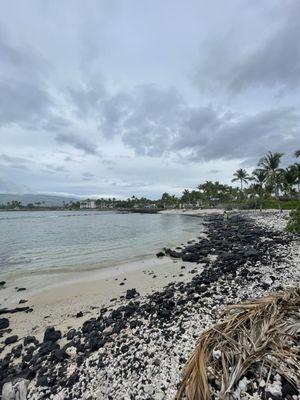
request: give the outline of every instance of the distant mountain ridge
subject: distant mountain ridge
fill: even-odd
[[[29,203],[35,203],[40,202],[41,206],[52,207],[58,206],[63,206],[64,202],[67,203],[71,201],[79,201],[79,199],[70,197],[50,195],[36,194],[10,194],[12,193],[6,194],[0,193],[0,204],[6,204],[14,200],[19,201],[25,206]]]

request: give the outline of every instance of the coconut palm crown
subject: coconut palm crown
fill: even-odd
[[[267,172],[263,169],[256,168],[252,173],[253,177],[251,179],[255,181],[255,183],[260,185],[261,186],[266,182],[267,174]]]
[[[279,168],[281,160],[283,153],[278,152],[272,153],[273,152],[269,152],[260,160],[258,165],[264,170],[266,171],[267,175],[267,179],[268,183],[272,185],[274,187],[275,191],[275,196],[277,197],[279,196],[279,192],[283,170]]]
[[[235,178],[232,179],[232,182],[236,181],[240,181],[241,189],[242,191],[243,189],[243,183],[248,183],[249,179],[250,181],[251,179],[246,170],[241,168],[240,168],[233,174]]]

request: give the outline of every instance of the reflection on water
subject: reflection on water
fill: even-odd
[[[163,247],[178,244],[199,235],[203,227],[201,219],[178,215],[150,214],[119,214],[114,212],[88,211],[26,212],[0,212],[0,269],[1,273],[20,271],[37,271],[53,269],[82,269],[94,266],[108,265],[117,262],[132,259],[146,255],[152,255]]]

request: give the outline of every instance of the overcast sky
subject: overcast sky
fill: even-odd
[[[206,180],[217,180],[229,183],[235,170],[242,166],[251,169],[267,150],[286,152],[286,163],[293,160],[292,154],[300,145],[300,0],[294,0],[122,0],[73,1],[69,0],[2,0],[0,17],[0,192],[33,193],[64,193],[88,196],[93,195],[122,197],[134,194],[155,198],[163,192],[180,193],[185,187],[192,188]]]

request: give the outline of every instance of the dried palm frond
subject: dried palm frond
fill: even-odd
[[[300,286],[285,292],[277,293],[266,297],[228,307],[227,320],[213,326],[202,334],[198,340],[196,347],[185,367],[183,378],[176,397],[179,400],[185,396],[190,400],[209,400],[211,396],[210,382],[217,382],[219,386],[218,399],[230,399],[239,381],[252,367],[260,365],[278,372],[287,379],[292,385],[296,386],[300,384],[300,354],[293,341],[296,335],[300,335]]]

